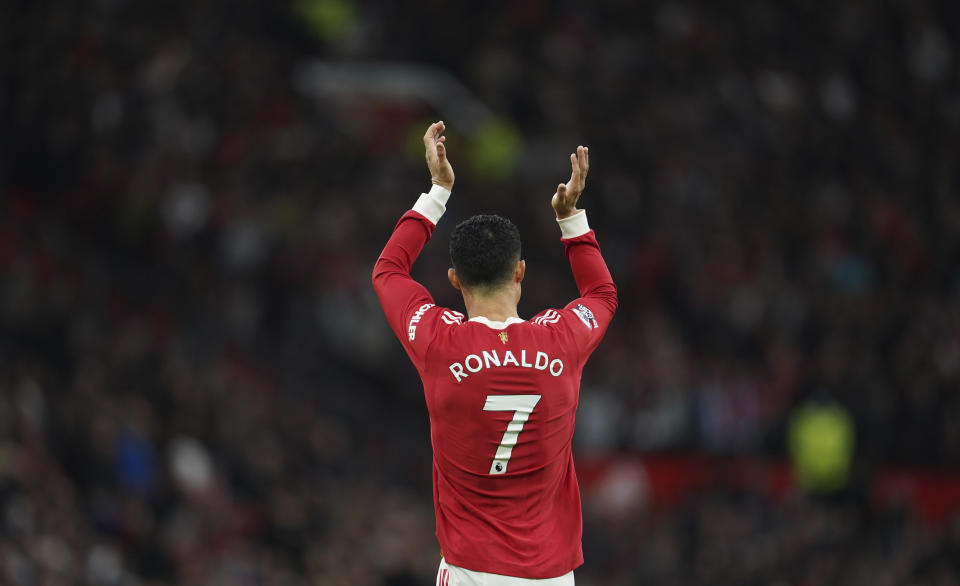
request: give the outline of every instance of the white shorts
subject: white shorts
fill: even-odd
[[[528,579],[474,571],[447,564],[444,559],[441,559],[437,577],[436,586],[574,586],[574,575],[572,571],[562,576],[544,579]]]

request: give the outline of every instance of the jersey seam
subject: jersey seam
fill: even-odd
[[[432,345],[436,338],[439,333],[439,328],[435,326],[433,329],[433,335],[427,345],[424,351],[424,355],[423,359],[424,365],[424,369],[426,372],[428,363],[427,358],[428,354],[429,355]],[[433,308],[434,309],[440,308],[440,306],[435,304]]]

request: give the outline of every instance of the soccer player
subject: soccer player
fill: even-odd
[[[433,455],[433,486],[437,534],[442,553],[437,586],[481,585],[506,586],[533,584],[561,586],[574,585],[573,570],[583,563],[581,502],[571,450],[582,367],[602,338],[617,307],[617,292],[584,211],[575,208],[584,187],[589,164],[588,149],[581,146],[570,157],[572,172],[569,182],[559,185],[551,201],[580,296],[561,309],[547,309],[526,321],[516,313],[525,271],[518,229],[509,220],[493,215],[477,215],[458,224],[451,235],[449,281],[462,294],[469,320],[456,310],[436,306],[427,290],[410,277],[411,268],[444,212],[455,178],[446,152],[443,121],[431,124],[423,138],[433,186],[399,220],[373,270],[373,283],[388,321],[422,378],[430,420]]]

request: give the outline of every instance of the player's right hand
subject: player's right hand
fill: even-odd
[[[453,169],[446,156],[445,143],[446,137],[441,136],[445,129],[444,121],[437,121],[428,128],[423,138],[426,154],[426,160],[431,176],[431,182],[452,191],[455,178]]]
[[[589,167],[589,155],[588,148],[583,146],[577,146],[577,152],[570,155],[572,171],[570,180],[565,184],[559,184],[556,193],[552,196],[551,204],[559,220],[573,215],[579,211],[575,206],[585,187],[585,182]]]

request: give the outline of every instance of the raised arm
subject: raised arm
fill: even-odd
[[[617,308],[617,289],[601,254],[594,232],[589,227],[585,211],[578,209],[576,205],[585,187],[585,182],[589,167],[589,150],[579,145],[576,153],[570,155],[572,171],[570,180],[565,184],[559,184],[551,202],[561,229],[562,238],[580,296],[565,307],[575,313],[586,329],[586,336],[578,336],[590,352],[597,346]]]
[[[431,174],[432,189],[427,193],[422,194],[413,207],[401,217],[373,269],[372,282],[391,328],[408,350],[414,351],[408,343],[413,341],[408,332],[411,318],[425,305],[433,305],[433,298],[424,287],[410,276],[412,266],[445,210],[445,206],[454,183],[453,169],[446,156],[444,130],[445,124],[441,121],[430,125],[423,138],[425,147],[427,165]]]

